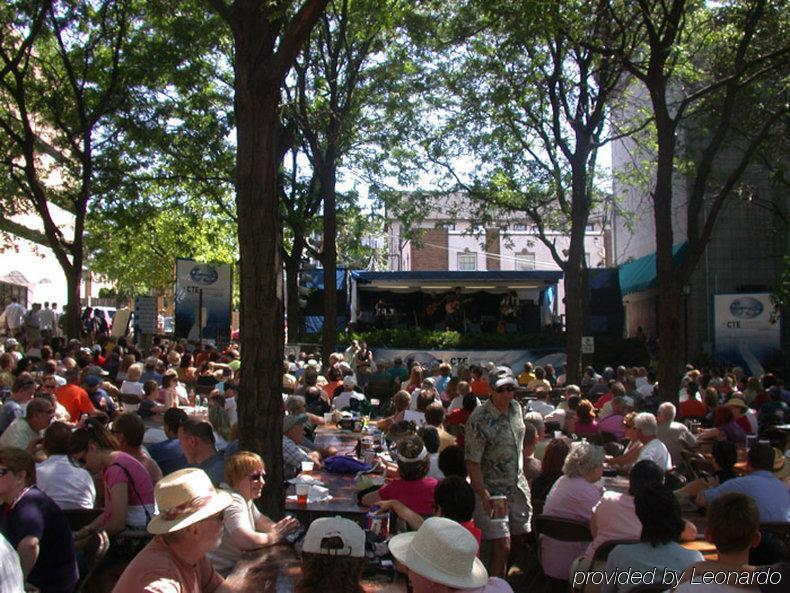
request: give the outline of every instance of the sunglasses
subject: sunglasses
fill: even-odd
[[[0,468],[0,477],[3,477],[9,473],[10,473],[13,471],[9,468]]]
[[[512,392],[516,389],[511,385],[507,385],[500,387],[495,390],[498,393],[508,392]]]
[[[265,474],[261,472],[257,472],[259,473],[254,473],[249,475],[248,477],[250,481],[263,481]]]

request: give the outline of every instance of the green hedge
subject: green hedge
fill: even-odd
[[[539,334],[525,333],[500,334],[496,333],[466,334],[450,331],[433,331],[413,329],[388,329],[349,334],[339,333],[337,342],[341,349],[347,347],[351,339],[364,339],[372,348],[379,347],[411,349],[461,350],[560,348],[565,348],[565,336],[561,333],[548,332]],[[610,336],[595,336],[595,351],[591,363],[598,369],[608,366],[616,366],[621,364],[629,366],[648,366],[649,358],[643,342],[637,338],[626,339]],[[306,343],[321,344],[321,334],[308,334],[303,336],[302,341]]]

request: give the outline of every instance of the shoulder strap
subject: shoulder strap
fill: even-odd
[[[122,465],[116,462],[115,462],[110,465],[112,466],[116,466],[122,469],[126,475],[129,481],[129,483],[142,506],[146,517],[147,522],[150,522],[151,516],[137,489],[133,479],[128,470]]]

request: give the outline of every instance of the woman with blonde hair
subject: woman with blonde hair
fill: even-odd
[[[233,502],[224,510],[222,539],[218,548],[208,554],[214,568],[221,574],[227,575],[241,558],[244,552],[280,543],[286,535],[299,527],[298,521],[291,517],[287,517],[276,523],[260,513],[253,502],[261,496],[265,481],[264,462],[258,454],[247,451],[240,451],[227,458],[224,467],[224,483],[220,486],[230,494]]]
[[[405,388],[404,388],[410,395],[415,391],[413,390],[419,389],[422,384],[423,380],[423,369],[417,364],[415,364],[410,371],[409,380]]]

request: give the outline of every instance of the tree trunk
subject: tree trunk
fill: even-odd
[[[581,339],[587,329],[587,323],[589,304],[588,277],[585,256],[586,225],[589,217],[590,203],[587,186],[587,163],[590,155],[589,142],[578,140],[577,150],[572,159],[572,174],[571,233],[567,259],[564,269],[566,337],[566,384],[580,384],[582,374]]]
[[[337,334],[336,322],[337,318],[337,291],[336,272],[337,268],[336,227],[336,196],[334,163],[327,161],[328,171],[322,176],[323,182],[324,204],[322,262],[324,269],[324,323],[322,333],[322,360],[325,365],[331,353],[335,351]]]
[[[237,131],[236,199],[240,256],[240,326],[242,361],[239,404],[239,430],[240,448],[258,453],[264,458],[268,482],[260,504],[263,513],[276,520],[283,516],[284,507],[282,436],[283,404],[282,400],[283,320],[281,242],[282,227],[278,207],[277,178],[277,163],[279,127],[278,108],[280,97],[279,84],[266,77],[260,63],[258,31],[252,26],[236,35],[235,76],[235,111]]]
[[[288,341],[292,343],[298,343],[301,338],[301,323],[302,317],[301,313],[299,287],[299,278],[303,248],[303,241],[295,236],[291,255],[285,258],[287,310],[288,334]]]
[[[675,149],[675,138],[674,127],[663,104],[655,108],[658,145],[655,188],[653,196],[656,239],[656,268],[658,291],[658,328],[659,350],[657,380],[659,384],[660,400],[676,403],[683,356],[681,334],[682,321],[681,317],[682,297],[680,293],[681,280],[677,278],[677,271],[673,259],[672,203],[673,157]]]
[[[73,265],[63,270],[66,276],[67,286],[67,302],[64,308],[64,314],[61,318],[61,329],[66,337],[70,339],[79,339],[81,334],[80,327],[81,301],[80,303],[81,281],[81,265],[78,267]]]

